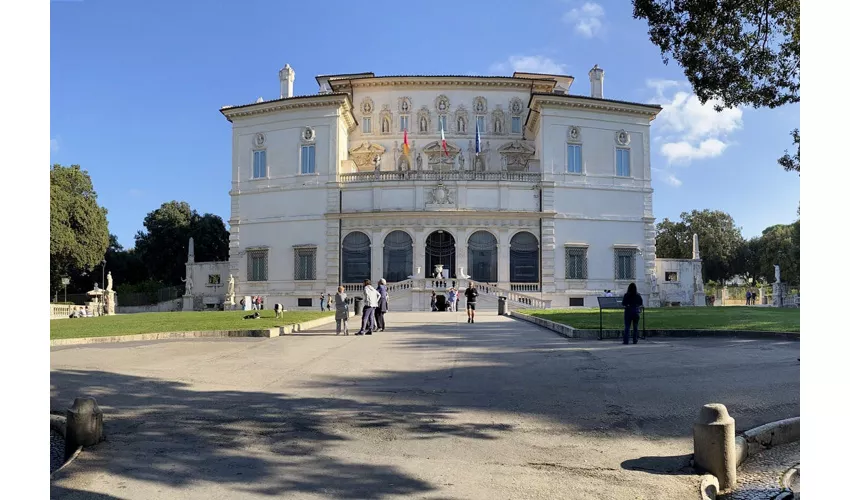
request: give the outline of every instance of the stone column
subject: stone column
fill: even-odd
[[[498,286],[506,290],[510,290],[510,233],[509,229],[499,229],[498,234]]]
[[[461,228],[457,230],[456,245],[456,268],[454,272],[458,279],[462,279],[460,273],[461,267],[465,274],[469,275],[468,256],[468,247],[469,229]]]
[[[429,277],[434,270],[425,269],[425,247],[426,229],[416,229],[414,233],[413,248],[413,259],[414,267],[413,272],[415,273],[417,268],[422,268],[422,277]]]
[[[369,235],[371,242],[371,273],[373,285],[376,286],[379,279],[383,278],[383,235],[381,230],[372,230]]]

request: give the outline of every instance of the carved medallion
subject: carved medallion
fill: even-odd
[[[629,144],[630,140],[630,135],[624,130],[619,130],[621,131],[617,132],[616,139],[618,143],[619,144],[624,146]]]
[[[522,114],[524,106],[523,107],[522,101],[518,98],[513,98],[510,103],[510,110],[513,116],[517,116]]]
[[[429,196],[428,203],[431,204],[441,205],[452,204],[454,203],[454,194],[452,190],[440,182],[438,185],[430,190],[428,194]]]
[[[302,131],[302,137],[303,141],[308,142],[313,142],[315,139],[315,132],[313,128],[311,127],[305,127]]]
[[[450,108],[450,102],[447,96],[441,95],[436,98],[435,103],[435,107],[440,114],[446,113]]]
[[[366,115],[370,115],[374,108],[374,104],[371,98],[367,97],[361,102],[361,110],[362,114]]]
[[[481,96],[474,97],[473,105],[473,109],[476,114],[483,114],[487,112],[487,102],[485,98]]]
[[[264,147],[265,137],[263,133],[257,133],[254,138],[254,143],[255,147]]]
[[[568,134],[569,140],[574,141],[578,141],[580,138],[580,128],[575,126],[571,126],[570,125]]]
[[[411,99],[408,97],[400,97],[399,100],[399,112],[403,114],[408,114],[412,108]]]

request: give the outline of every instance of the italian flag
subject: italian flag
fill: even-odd
[[[405,128],[404,132],[403,147],[403,153],[406,157],[407,156],[409,155],[410,147],[409,149],[407,130]]]
[[[441,136],[442,148],[446,156],[448,157],[449,155],[447,147],[446,138],[445,140],[444,130],[441,125]]]

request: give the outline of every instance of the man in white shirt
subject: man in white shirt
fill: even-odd
[[[375,309],[379,304],[380,294],[371,284],[370,280],[366,279],[364,283],[363,297],[364,301],[362,315],[361,329],[354,335],[372,335],[373,330],[375,327]]]

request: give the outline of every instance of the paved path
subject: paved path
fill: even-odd
[[[78,394],[92,394],[105,410],[107,441],[88,451],[52,481],[52,498],[217,499],[282,497],[296,499],[332,498],[515,499],[696,499],[698,481],[687,466],[692,447],[692,423],[702,403],[725,402],[741,430],[799,414],[799,342],[720,339],[658,339],[625,346],[615,341],[570,341],[535,326],[489,313],[480,315],[475,325],[467,325],[464,313],[389,313],[387,332],[368,337],[334,336],[328,329],[272,339],[226,339],[155,342],[51,348],[51,406],[66,408]]]
[[[787,486],[782,483],[786,473],[795,467],[799,469],[800,461],[800,446],[798,441],[774,447],[764,451],[747,460],[738,471],[735,491],[730,494],[722,496],[721,500],[771,500],[779,498],[792,498],[788,493],[789,489],[799,494],[799,482]]]

